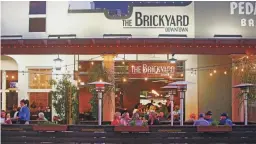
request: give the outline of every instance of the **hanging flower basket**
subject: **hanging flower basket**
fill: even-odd
[[[116,126],[114,129],[115,132],[149,132],[149,127],[147,126]]]
[[[36,131],[66,131],[67,129],[67,125],[33,125],[33,130]]]
[[[197,126],[197,132],[232,132],[232,126]]]

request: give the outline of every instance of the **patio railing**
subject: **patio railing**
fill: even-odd
[[[225,143],[234,144],[239,143],[256,144],[256,125],[244,126],[233,126],[232,131],[228,132],[212,132],[208,133],[202,132],[198,132],[197,127],[191,126],[173,126],[173,127],[165,125],[166,126],[150,126],[148,132],[116,132],[114,126],[100,126],[78,125],[71,125],[67,126],[67,130],[59,132],[41,131],[36,131],[33,129],[33,125],[2,125],[1,129],[2,143],[10,143],[14,144],[29,143],[89,143],[104,143],[127,144],[153,144],[186,143],[190,144],[191,143],[200,143],[204,144],[213,143]]]

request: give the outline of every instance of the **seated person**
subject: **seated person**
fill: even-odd
[[[234,124],[232,122],[228,117],[227,113],[222,113],[220,118],[219,125],[227,125],[231,126]]]
[[[36,120],[43,121],[48,121],[45,117],[43,112],[40,112],[38,115],[38,119]]]
[[[6,118],[5,123],[8,124],[12,124],[12,122],[11,117],[9,112],[6,116]]]
[[[205,114],[205,120],[209,122],[211,124],[213,120],[212,119],[212,113],[213,112],[209,111]]]
[[[159,125],[159,120],[157,118],[157,114],[154,112],[150,112],[149,114],[148,125]]]
[[[208,126],[211,124],[203,118],[206,116],[202,113],[199,115],[199,119],[195,121],[193,125],[196,126]]]
[[[122,114],[122,117],[120,121],[120,125],[124,126],[128,126],[130,119],[129,113],[127,112],[126,112]]]
[[[7,124],[5,122],[6,116],[6,112],[2,110],[1,113],[1,124]]]
[[[167,119],[165,117],[163,112],[160,112],[158,117],[159,121],[166,121]]]
[[[120,124],[121,117],[121,113],[120,112],[116,112],[114,115],[114,119],[111,123],[112,126],[119,126]]]
[[[134,113],[132,118],[132,122],[131,120],[129,124],[130,126],[133,121],[135,124],[135,126],[142,126],[143,124],[143,120],[140,119],[139,113]]]

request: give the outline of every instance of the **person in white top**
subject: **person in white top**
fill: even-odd
[[[6,124],[5,119],[6,115],[5,111],[2,111],[1,114],[1,124]]]

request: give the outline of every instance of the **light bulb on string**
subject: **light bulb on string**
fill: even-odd
[[[123,82],[126,82],[127,81],[126,78],[123,78]]]
[[[212,72],[216,73],[218,71],[215,70]]]
[[[241,71],[243,72],[244,70],[242,67]]]
[[[227,73],[227,71],[224,71],[225,76]]]
[[[91,65],[94,65],[94,62],[92,60]]]
[[[193,76],[194,75],[192,70],[191,72],[191,76]]]
[[[214,74],[210,73],[210,77],[211,76]]]
[[[16,77],[12,76],[12,80],[13,79]]]
[[[125,63],[125,61],[122,61],[123,66]]]
[[[236,71],[238,68],[239,67],[235,67]]]
[[[6,78],[8,78],[8,75],[6,75]]]
[[[179,75],[182,77],[185,75],[183,74]]]
[[[146,81],[149,79],[146,77],[143,79]]]

